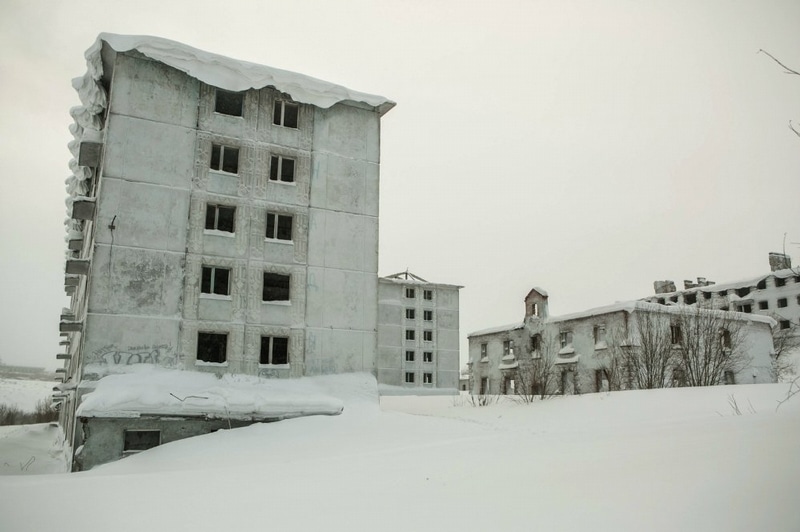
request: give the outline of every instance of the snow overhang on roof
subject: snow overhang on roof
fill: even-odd
[[[102,69],[101,54],[105,53],[103,44],[115,52],[137,51],[147,57],[177,69],[209,85],[231,91],[240,91],[272,87],[291,96],[293,100],[323,108],[328,108],[340,102],[352,102],[365,104],[372,107],[382,116],[397,104],[385,97],[361,92],[305,75],[267,66],[234,59],[197,49],[187,45],[167,39],[150,36],[101,33],[94,45],[84,54],[91,69]]]
[[[468,338],[493,334],[497,333],[508,332],[515,330],[521,329],[524,327],[524,323],[516,323],[510,325],[490,328],[477,331],[468,334]]]

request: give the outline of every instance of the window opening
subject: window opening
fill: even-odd
[[[415,309],[407,308],[409,309],[405,309],[405,315],[406,319],[413,320],[415,319]]]
[[[405,353],[405,358],[406,362],[414,362],[415,358],[415,352],[411,350],[407,350]]]
[[[781,298],[777,300],[777,304],[778,308],[784,308],[788,306],[788,302],[787,298]]]
[[[290,301],[290,276],[288,275],[266,272],[264,272],[263,277],[262,301]]]
[[[433,340],[433,334],[432,330],[427,330],[423,331],[423,340],[426,342],[432,342]]]
[[[216,89],[215,100],[215,112],[222,114],[233,116],[243,116],[243,110],[244,92],[233,92],[220,89]]]
[[[150,449],[160,445],[161,441],[161,430],[124,430],[123,453],[136,453]]]
[[[208,266],[202,266],[201,293],[223,295],[229,295],[229,283],[230,269]]]
[[[273,155],[271,157],[270,170],[270,181],[294,182],[295,178],[295,160],[281,156]]]
[[[432,321],[433,319],[433,311],[429,310],[424,310],[423,313],[423,317],[424,321]]]
[[[423,296],[424,300],[426,300],[431,301],[433,298],[433,291],[431,290],[427,290],[427,289],[423,291]]]
[[[298,128],[298,123],[299,105],[296,103],[280,100],[276,100],[274,105],[273,124],[291,128]]]
[[[292,241],[292,228],[293,220],[291,215],[286,215],[271,213],[267,213],[267,219],[266,238],[288,241]]]
[[[415,289],[413,288],[406,288],[405,291],[405,297],[408,298],[415,298]]]
[[[283,365],[288,364],[288,345],[289,341],[288,337],[279,337],[261,336],[260,357],[259,363],[263,365]]]
[[[408,340],[415,340],[415,331],[412,329],[406,329],[405,334],[405,339]]]
[[[234,233],[235,221],[235,207],[226,206],[211,204],[207,204],[206,212],[205,229],[223,231],[223,232]]]
[[[423,373],[423,384],[432,384],[432,373]]]
[[[433,352],[429,351],[425,351],[423,354],[423,362],[428,363],[432,363],[433,361]]]
[[[205,362],[216,363],[222,363],[226,362],[227,334],[221,333],[216,333],[198,332],[197,360]]]
[[[212,149],[210,165],[210,169],[238,175],[239,149],[234,147],[215,144],[213,144]]]
[[[415,381],[413,372],[406,372],[405,375],[405,382],[408,383],[414,383]]]

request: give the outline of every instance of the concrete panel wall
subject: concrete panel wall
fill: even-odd
[[[176,318],[170,319],[147,317],[119,316],[103,314],[89,314],[85,324],[84,364],[99,366],[94,369],[102,373],[117,366],[125,366],[146,363],[172,368],[177,366],[180,321]]]
[[[200,82],[178,70],[163,64],[141,57],[117,53],[109,106],[112,113],[192,128],[196,127]]]
[[[139,182],[188,189],[193,174],[196,137],[195,131],[186,127],[125,116],[112,113],[109,118],[109,123],[106,131],[103,172],[103,176],[118,177]]]
[[[104,177],[97,203],[96,226],[94,237],[96,243],[110,244],[112,240],[112,231],[109,226],[114,222],[113,241],[115,245],[179,252],[183,252],[186,247],[186,236],[188,225],[189,195],[188,190],[184,190],[121,180]]]
[[[135,248],[124,247],[116,246],[98,246],[94,254],[90,284],[88,307],[89,313],[98,313],[176,317],[180,315],[183,285],[184,260],[182,254]]]

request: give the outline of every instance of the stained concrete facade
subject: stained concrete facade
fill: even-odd
[[[477,331],[469,334],[469,390],[476,395],[521,393],[539,395],[532,388],[540,384],[521,377],[518,372],[527,370],[532,363],[551,357],[554,375],[548,393],[563,394],[575,394],[608,391],[610,387],[606,372],[611,350],[615,345],[634,350],[641,349],[641,336],[639,314],[649,314],[654,322],[642,321],[641,323],[659,323],[669,331],[670,325],[680,312],[686,312],[686,306],[663,308],[658,305],[637,301],[619,303],[562,316],[550,316],[548,309],[548,293],[536,287],[525,298],[525,318],[519,323]],[[746,354],[747,364],[739,369],[731,379],[736,383],[759,383],[774,382],[771,372],[771,355],[773,347],[771,329],[774,321],[767,317],[750,317],[741,316],[733,318],[742,323],[742,341],[739,347]],[[681,385],[674,371],[674,385]],[[699,312],[719,312],[711,309]],[[622,388],[635,386],[629,383]],[[670,371],[679,369],[677,365]]]
[[[378,233],[380,118],[394,103],[302,76],[258,66],[265,76],[290,77],[282,91],[271,85],[229,91],[204,81],[214,75],[193,75],[155,58],[147,42],[127,51],[125,36],[102,38],[87,54],[88,74],[74,82],[84,105],[74,109],[72,177],[68,181],[70,215],[65,289],[72,299],[61,320],[65,382],[60,386],[64,428],[75,447],[91,445],[76,428],[73,415],[83,392],[91,390],[93,381],[128,365],[147,363],[173,369],[283,377],[375,370],[377,345]],[[218,78],[229,84],[248,84],[252,68],[221,57],[227,70]],[[190,67],[218,74],[214,61],[203,62],[208,54],[170,41],[158,40],[197,59]],[[287,342],[287,354],[273,357],[269,338]],[[218,104],[230,96],[241,108],[232,112]],[[221,230],[217,218],[233,214]],[[339,93],[351,95],[331,103]],[[206,342],[223,336],[219,345]],[[214,351],[210,361],[204,349]]]
[[[378,346],[377,373],[378,383],[412,389],[429,388],[458,390],[459,384],[459,291],[461,286],[429,282],[411,273],[405,272],[379,278],[378,301]]]

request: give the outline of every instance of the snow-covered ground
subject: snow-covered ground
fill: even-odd
[[[367,376],[342,376],[336,394],[345,406],[342,415],[307,417],[219,432],[166,445],[81,474],[0,477],[0,529],[7,531],[37,530],[193,530],[370,530],[637,530],[747,530],[800,531],[800,395],[776,409],[777,400],[785,396],[788,385],[754,385],[610,393],[557,398],[525,406],[508,401],[475,408],[465,396],[384,397],[378,407],[375,382]]]
[[[37,402],[49,399],[53,392],[52,390],[56,383],[55,381],[21,380],[0,377],[0,404],[5,404],[16,407],[26,412],[34,412]]]

